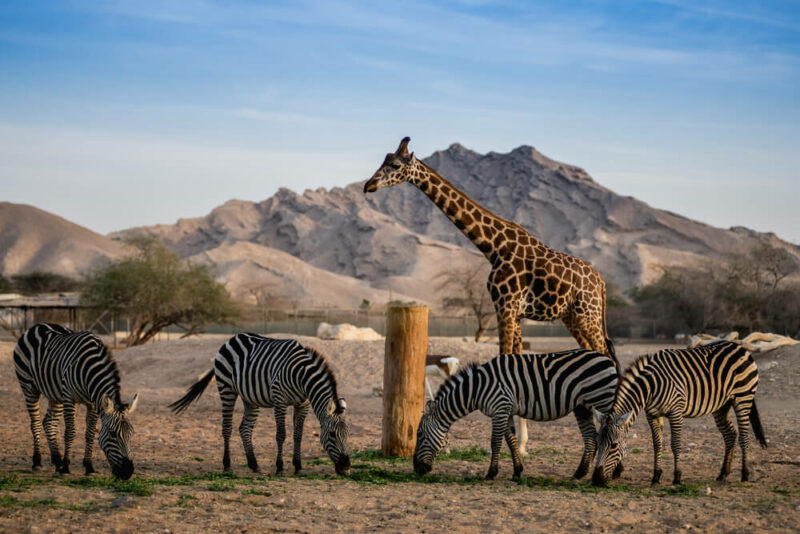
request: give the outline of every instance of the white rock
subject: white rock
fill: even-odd
[[[363,341],[376,340],[381,340],[385,338],[369,327],[362,328],[346,323],[334,325],[325,322],[321,322],[318,327],[317,331],[317,335],[320,339],[339,340],[359,340]]]

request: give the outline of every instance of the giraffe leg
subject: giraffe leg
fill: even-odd
[[[513,416],[510,416],[508,420],[506,432],[504,437],[510,450],[514,467],[514,472],[511,480],[518,481],[519,479],[523,468],[514,428],[513,420]],[[524,419],[520,418],[521,424],[524,424]]]
[[[507,304],[497,311],[498,317],[499,343],[500,354],[513,354],[515,347],[514,345],[516,333],[519,323],[517,312],[512,309]],[[521,337],[520,339],[520,347],[521,345]]]
[[[562,317],[562,321],[570,333],[581,348],[588,349],[592,349],[592,347],[588,340],[584,335],[583,331],[580,327],[579,322],[573,311],[569,311]]]
[[[301,456],[301,447],[304,421],[309,411],[310,404],[308,400],[303,403],[294,407],[293,412],[293,444],[294,448],[293,457],[293,464],[296,474],[302,469]]]
[[[252,434],[260,409],[257,405],[245,403],[243,416],[239,428],[240,435],[246,454],[248,466],[253,472],[259,472],[259,468],[254,451],[252,443]]]
[[[44,431],[47,439],[51,454],[51,461],[57,471],[61,468],[62,458],[59,449],[57,439],[57,423],[62,413],[62,404],[54,402],[49,402],[48,409],[43,421]]]
[[[93,465],[92,458],[94,442],[97,435],[97,429],[98,415],[91,403],[87,405],[85,438],[85,452],[83,461],[83,465],[85,469],[85,474],[88,475],[95,472]]]
[[[521,327],[521,320],[518,316],[514,321],[513,338],[513,354],[522,354],[524,349],[523,350]]]
[[[730,408],[730,404],[726,404],[721,408],[713,413],[714,420],[718,428],[724,439],[725,449],[724,457],[720,473],[717,479],[719,481],[724,481],[730,473],[734,450],[736,442],[737,433],[729,417]]]
[[[64,452],[59,473],[64,474],[69,474],[70,472],[69,466],[70,462],[69,456],[70,456],[71,449],[75,436],[75,414],[76,408],[74,402],[68,401],[63,403],[63,412],[65,424],[64,443]]]

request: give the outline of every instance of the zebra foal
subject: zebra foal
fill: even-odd
[[[736,415],[742,459],[741,479],[746,482],[750,476],[747,460],[747,450],[749,442],[748,426],[752,424],[754,432],[762,447],[767,445],[755,402],[755,396],[758,386],[758,373],[756,365],[748,351],[739,345],[723,341],[692,349],[663,350],[651,355],[642,356],[623,373],[612,408],[604,418],[599,432],[598,455],[593,480],[594,485],[606,485],[609,473],[622,458],[627,434],[639,411],[644,410],[651,430],[654,452],[653,484],[659,483],[662,474],[661,459],[663,424],[664,416],[669,420],[674,464],[673,484],[680,484],[682,477],[679,463],[681,448],[681,434],[683,419],[712,414],[716,424],[724,439],[725,451],[721,470],[717,480],[723,481],[730,473],[737,433],[728,416],[732,407]]]
[[[344,399],[338,397],[335,377],[322,356],[314,350],[302,346],[297,341],[273,339],[250,333],[240,333],[228,340],[219,350],[212,369],[190,388],[182,398],[169,406],[179,415],[194,401],[200,397],[210,382],[216,378],[222,406],[222,431],[224,443],[223,466],[225,471],[230,471],[230,439],[232,432],[232,415],[237,398],[241,395],[244,405],[244,413],[239,430],[249,466],[254,472],[260,472],[252,444],[253,429],[261,407],[274,408],[277,448],[276,473],[283,472],[283,445],[286,437],[285,420],[287,406],[293,406],[293,436],[294,444],[293,465],[296,473],[301,470],[301,444],[304,420],[311,407],[321,423],[320,442],[334,463],[337,474],[346,476],[351,468],[347,446],[348,426],[345,419],[346,404]]]
[[[129,450],[133,429],[129,416],[134,410],[138,401],[138,393],[127,403],[122,402],[120,396],[120,379],[116,365],[104,344],[90,332],[76,332],[56,324],[41,323],[33,326],[22,335],[15,347],[13,356],[16,374],[24,395],[34,441],[33,470],[41,469],[41,435],[44,430],[51,453],[51,460],[58,473],[70,473],[70,451],[75,435],[75,423],[76,405],[85,404],[87,408],[86,421],[84,468],[87,475],[94,472],[92,457],[94,439],[97,435],[97,420],[101,421],[99,443],[116,477],[126,480],[132,476],[134,469]],[[57,423],[63,411],[65,423],[64,454],[60,454],[57,439]],[[48,409],[43,421],[40,414],[40,399],[42,395],[49,400]]]
[[[546,354],[501,354],[483,365],[471,364],[447,380],[440,388],[434,400],[428,402],[419,424],[413,460],[415,470],[419,475],[431,471],[434,460],[446,443],[446,436],[452,424],[472,411],[479,410],[492,419],[491,460],[486,479],[493,479],[498,471],[499,454],[504,438],[511,451],[514,468],[513,480],[517,480],[523,470],[512,419],[514,415],[538,421],[552,421],[574,412],[584,443],[584,452],[574,477],[582,478],[588,470],[595,453],[596,435],[592,409],[605,413],[611,408],[617,383],[617,371],[614,362],[604,354],[584,349]]]

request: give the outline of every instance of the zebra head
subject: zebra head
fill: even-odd
[[[442,423],[437,411],[436,406],[434,401],[428,401],[418,427],[417,434],[417,440],[414,452],[413,459],[414,469],[417,474],[424,475],[432,470],[433,463],[435,458],[446,444],[449,427]]]
[[[320,421],[321,430],[320,435],[320,441],[322,446],[328,454],[335,466],[336,474],[343,476],[349,475],[351,465],[347,445],[347,440],[349,432],[349,427],[345,419],[346,405],[345,399],[341,398],[335,400],[331,398],[328,403],[326,411],[326,417]]]
[[[114,401],[107,395],[103,395],[101,399],[100,413],[101,427],[98,438],[99,444],[106,456],[115,477],[126,480],[130,478],[134,471],[134,466],[130,456],[129,446],[133,432],[133,427],[128,416],[135,410],[138,400],[138,392],[128,404],[115,405]]]
[[[600,428],[597,438],[597,459],[592,481],[594,486],[606,486],[614,470],[621,461],[626,449],[626,440],[628,432],[635,418],[635,412],[628,412],[620,415],[608,414],[601,417]]]

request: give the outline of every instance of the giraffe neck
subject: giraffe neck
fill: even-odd
[[[492,262],[500,243],[506,243],[507,239],[496,239],[507,229],[514,226],[515,234],[519,227],[497,216],[473,200],[432,169],[420,161],[417,161],[417,173],[412,175],[408,181],[424,192],[479,250]]]

